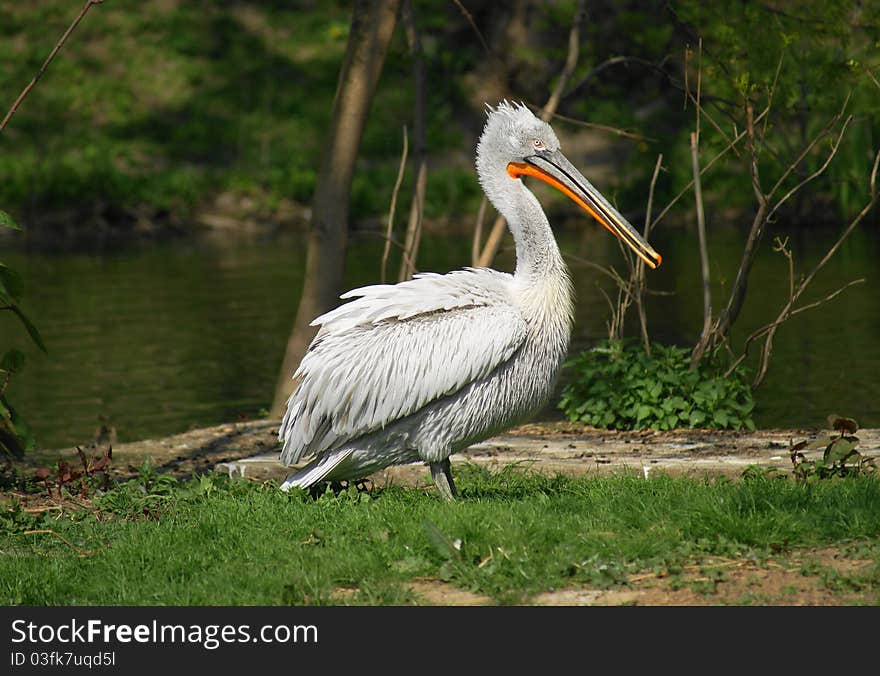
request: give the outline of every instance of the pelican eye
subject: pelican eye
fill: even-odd
[[[543,150],[545,149],[545,145],[543,141],[539,138],[535,138],[533,141],[533,147],[537,150]]]

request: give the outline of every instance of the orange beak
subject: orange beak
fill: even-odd
[[[662,262],[662,258],[633,227],[564,156],[560,151],[542,151],[525,158],[523,162],[513,162],[507,165],[507,173],[513,178],[532,176],[544,182],[565,194],[613,234],[619,238],[632,249],[634,253],[652,269],[656,269]]]

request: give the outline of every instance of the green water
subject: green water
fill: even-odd
[[[291,233],[261,238],[220,236],[137,245],[97,252],[26,251],[7,247],[1,257],[26,279],[26,308],[43,335],[50,354],[37,353],[17,324],[3,314],[0,320],[3,347],[16,346],[28,352],[28,366],[12,383],[8,394],[32,426],[42,447],[65,447],[89,442],[102,417],[116,427],[121,441],[161,436],[195,427],[258,416],[270,403],[285,342],[295,314],[304,261],[304,235]],[[820,426],[831,411],[855,417],[865,426],[880,426],[880,304],[878,300],[880,237],[870,232],[857,232],[817,279],[806,302],[824,296],[852,278],[867,278],[824,307],[801,315],[779,329],[768,379],[757,393],[759,426]],[[703,322],[696,240],[692,232],[672,229],[651,238],[664,258],[663,268],[648,275],[653,288],[673,293],[649,299],[649,318],[653,339],[692,345]],[[787,293],[787,264],[766,242],[755,265],[743,317],[733,343],[738,349],[746,333],[774,318]],[[598,287],[611,291],[599,273],[572,260],[570,264],[578,298],[573,350],[590,346],[605,335],[609,308]],[[597,227],[568,227],[557,233],[564,253],[602,263],[623,264],[615,242]],[[442,272],[469,264],[469,237],[425,234],[418,267]],[[710,232],[715,298],[733,281],[743,236],[731,228]],[[359,235],[350,241],[347,287],[378,282],[382,243],[375,235]],[[834,232],[805,232],[792,246],[798,267],[814,264],[831,243]],[[510,271],[513,261],[508,247],[495,266]]]

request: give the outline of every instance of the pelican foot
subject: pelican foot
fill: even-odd
[[[440,462],[436,463],[430,463],[432,479],[440,494],[445,500],[452,501],[457,497],[457,493],[451,472],[451,465],[448,458]]]

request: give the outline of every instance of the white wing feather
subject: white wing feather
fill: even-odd
[[[293,377],[300,381],[290,400],[278,435],[283,443],[282,461],[287,464],[342,444],[416,412],[430,402],[453,393],[486,376],[510,358],[526,339],[526,325],[510,294],[510,275],[486,269],[468,269],[443,275],[428,273],[397,285],[375,285],[349,291],[341,297],[357,299],[317,318],[312,324],[322,326]]]

